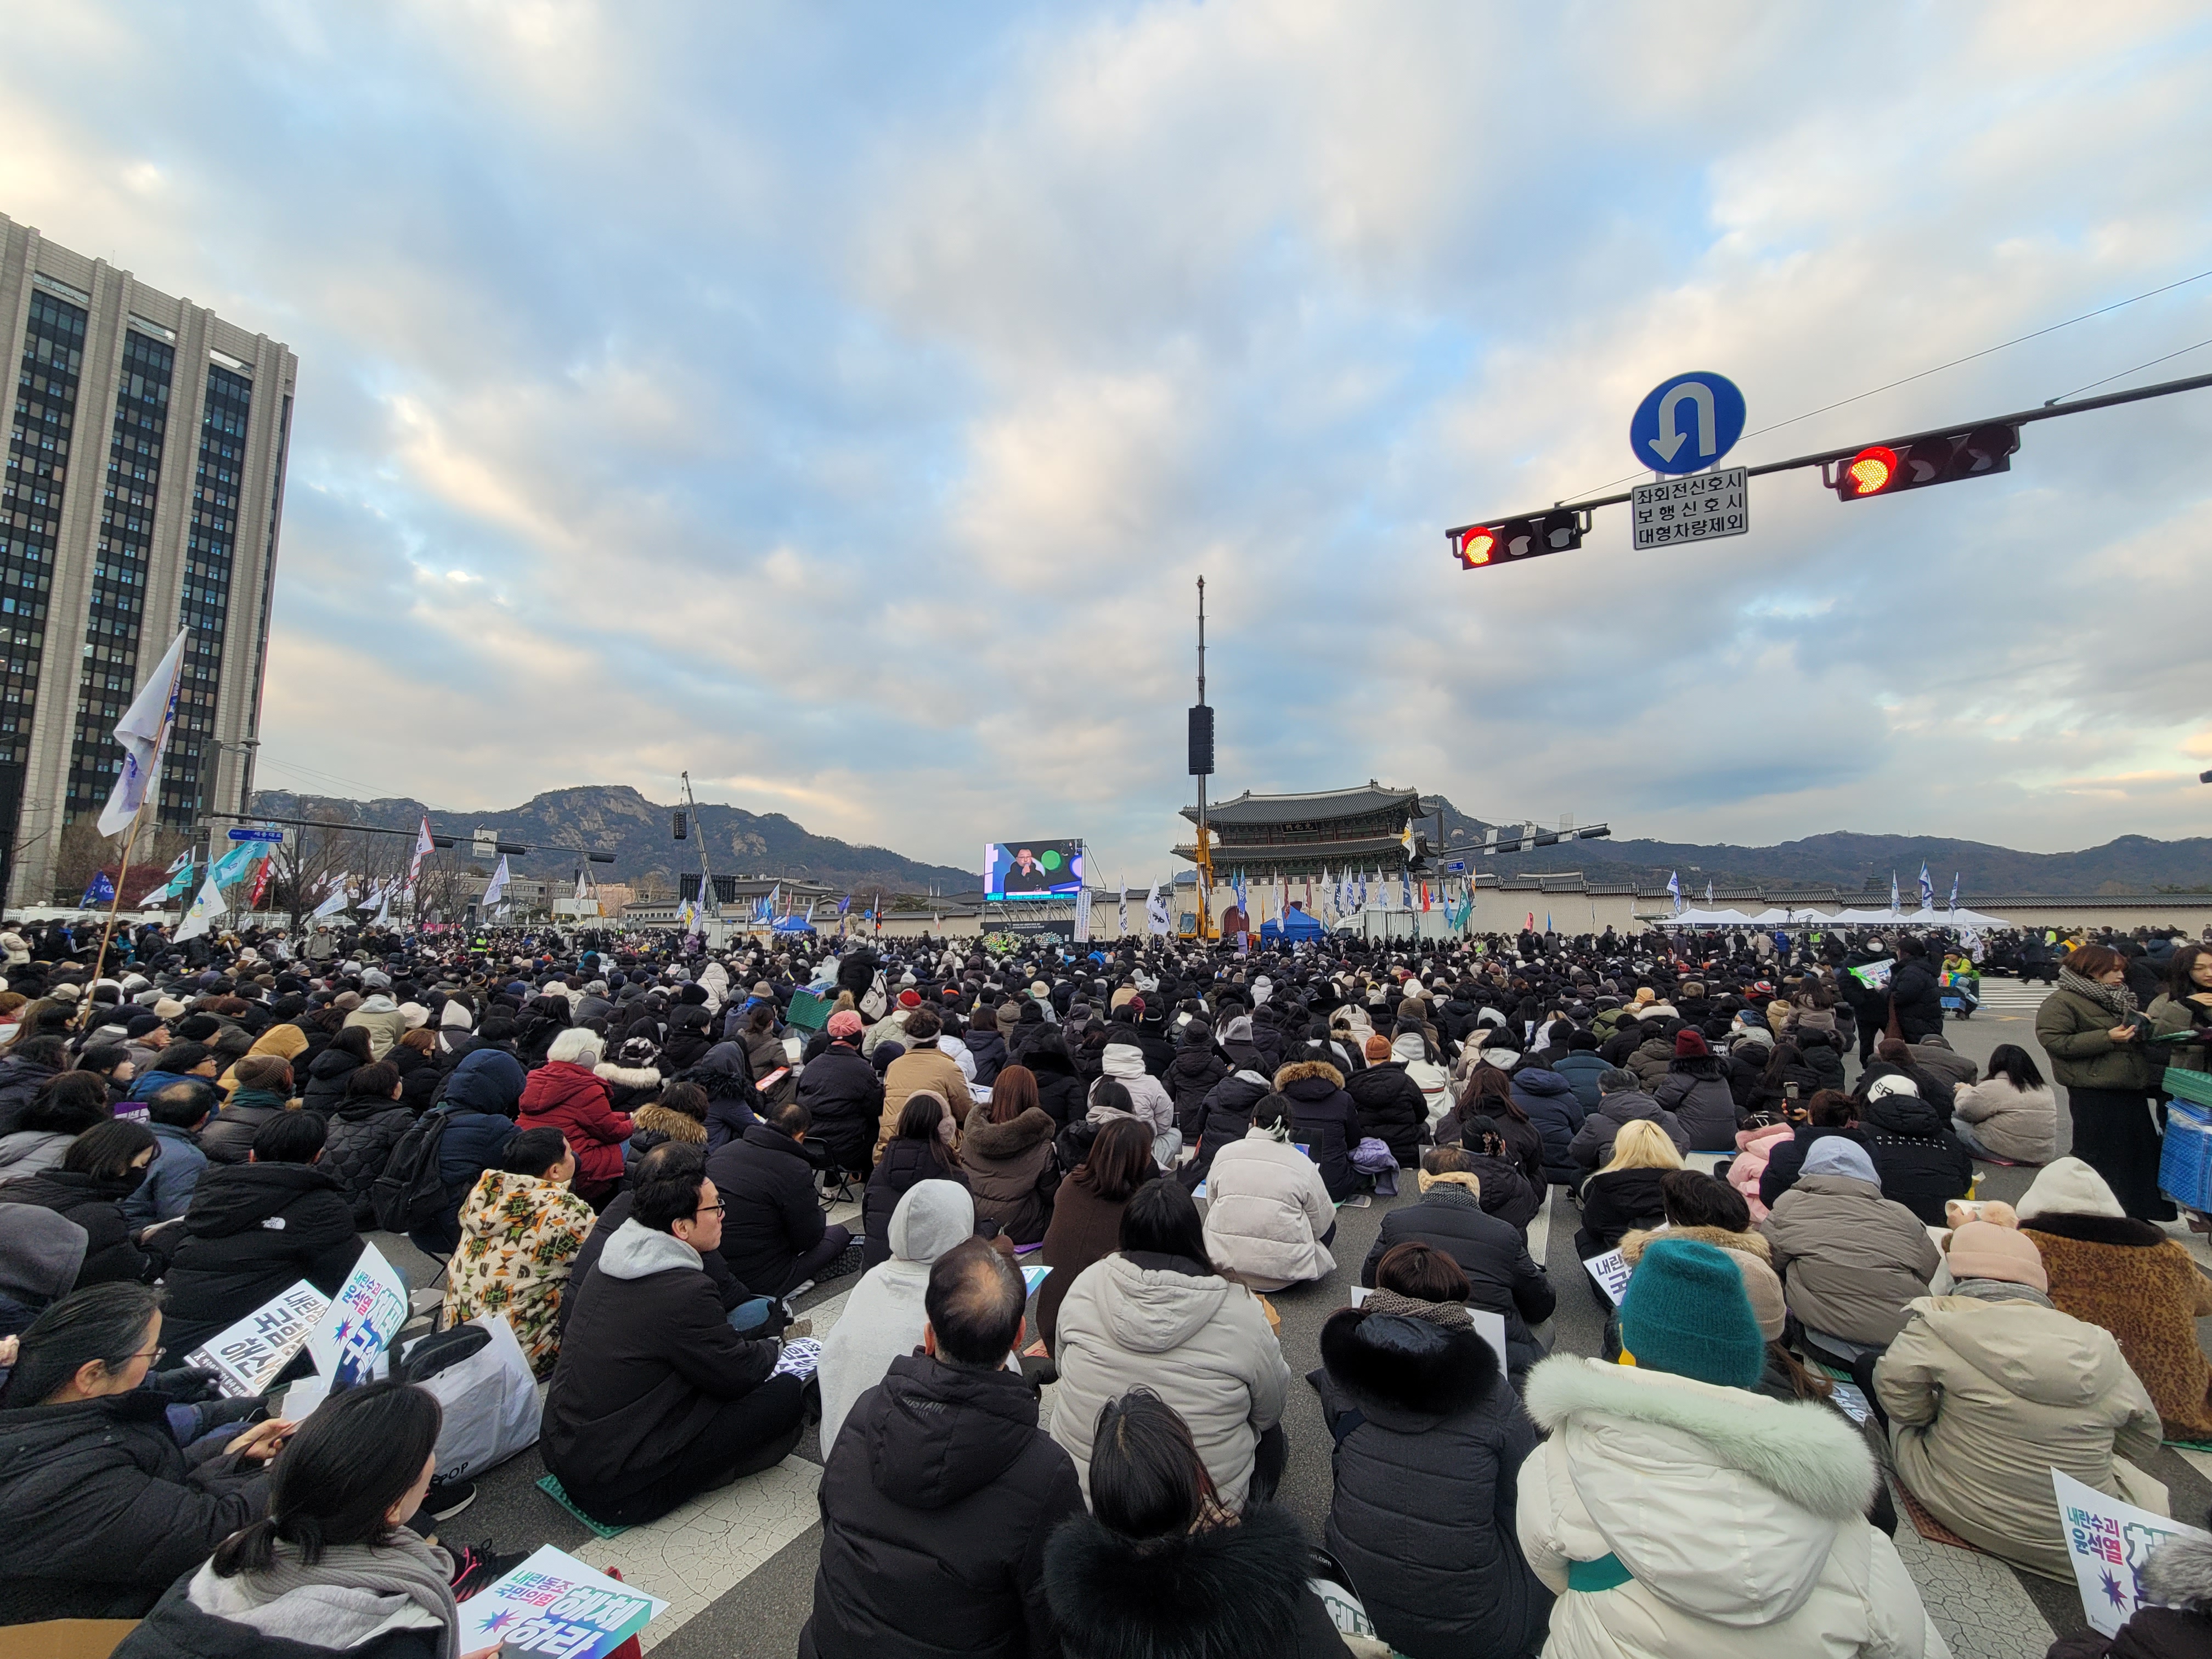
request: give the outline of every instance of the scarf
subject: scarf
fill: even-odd
[[[1432,1302],[1407,1297],[1387,1290],[1378,1289],[1370,1291],[1362,1307],[1369,1314],[1410,1317],[1447,1328],[1472,1329],[1474,1323],[1469,1310],[1462,1304]]]
[[[2091,980],[2063,967],[2059,973],[2059,988],[2073,992],[2091,1000],[2121,1019],[2136,1012],[2137,1001],[2134,993],[2124,985],[2107,986]]]
[[[332,1606],[327,1600],[311,1596],[287,1601],[296,1592],[319,1587],[358,1590],[381,1596],[403,1595],[441,1623],[439,1642],[442,1659],[457,1659],[459,1613],[450,1583],[452,1558],[406,1528],[399,1528],[386,1546],[351,1545],[330,1547],[313,1567],[302,1564],[296,1547],[278,1539],[270,1566],[221,1580],[204,1566],[192,1588],[197,1593],[207,1579],[208,1601],[195,1593],[194,1602],[220,1618],[246,1625],[267,1635],[314,1644],[351,1646],[367,1633],[348,1627],[365,1619],[381,1623],[381,1617]]]
[[[1976,1278],[1961,1280],[1954,1284],[1949,1294],[1971,1297],[1985,1301],[2021,1300],[2047,1309],[2055,1309],[2055,1305],[2046,1294],[2036,1291],[2031,1286],[2013,1282]]]

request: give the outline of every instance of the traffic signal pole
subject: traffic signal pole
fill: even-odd
[[[1755,477],[1811,467],[1828,468],[1880,445],[1902,453],[1918,443],[1928,443],[1986,428],[2010,428],[2212,387],[2212,374],[2069,402],[2054,402],[2022,411],[1948,423],[1918,433],[1856,443],[1744,469],[1747,476]],[[1596,508],[1630,502],[1632,491],[1589,500],[1554,502],[1551,508],[1516,514],[1498,515],[1455,526],[1445,532],[1456,554],[1462,538],[1470,529],[1519,520],[1541,521],[1547,514],[1567,510],[1586,514]]]

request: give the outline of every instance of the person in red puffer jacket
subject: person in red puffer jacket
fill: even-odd
[[[578,1169],[571,1188],[598,1209],[616,1191],[623,1172],[623,1146],[635,1128],[631,1117],[611,1108],[605,1085],[593,1070],[601,1055],[600,1038],[586,1028],[572,1028],[558,1033],[549,1048],[546,1064],[530,1073],[520,1100],[519,1129],[549,1127],[561,1130],[575,1157]]]

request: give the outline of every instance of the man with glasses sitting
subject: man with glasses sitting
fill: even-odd
[[[633,1183],[631,1211],[580,1282],[546,1400],[541,1447],[545,1465],[579,1509],[605,1525],[633,1525],[656,1519],[699,1493],[772,1466],[793,1449],[803,1426],[802,1383],[797,1376],[772,1375],[781,1349],[774,1340],[747,1340],[732,1328],[702,1258],[720,1247],[724,1206],[697,1149],[671,1147],[650,1166],[641,1164]]]

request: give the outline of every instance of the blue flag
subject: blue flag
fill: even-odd
[[[1954,872],[1954,881],[1951,885],[1948,907],[1954,911],[1958,905],[1960,878],[1958,872]]]
[[[842,916],[848,913],[852,900],[849,895],[841,898],[838,906],[838,914]]]
[[[102,905],[112,904],[116,897],[116,891],[111,878],[105,871],[96,872],[80,902],[80,908],[89,908]]]

